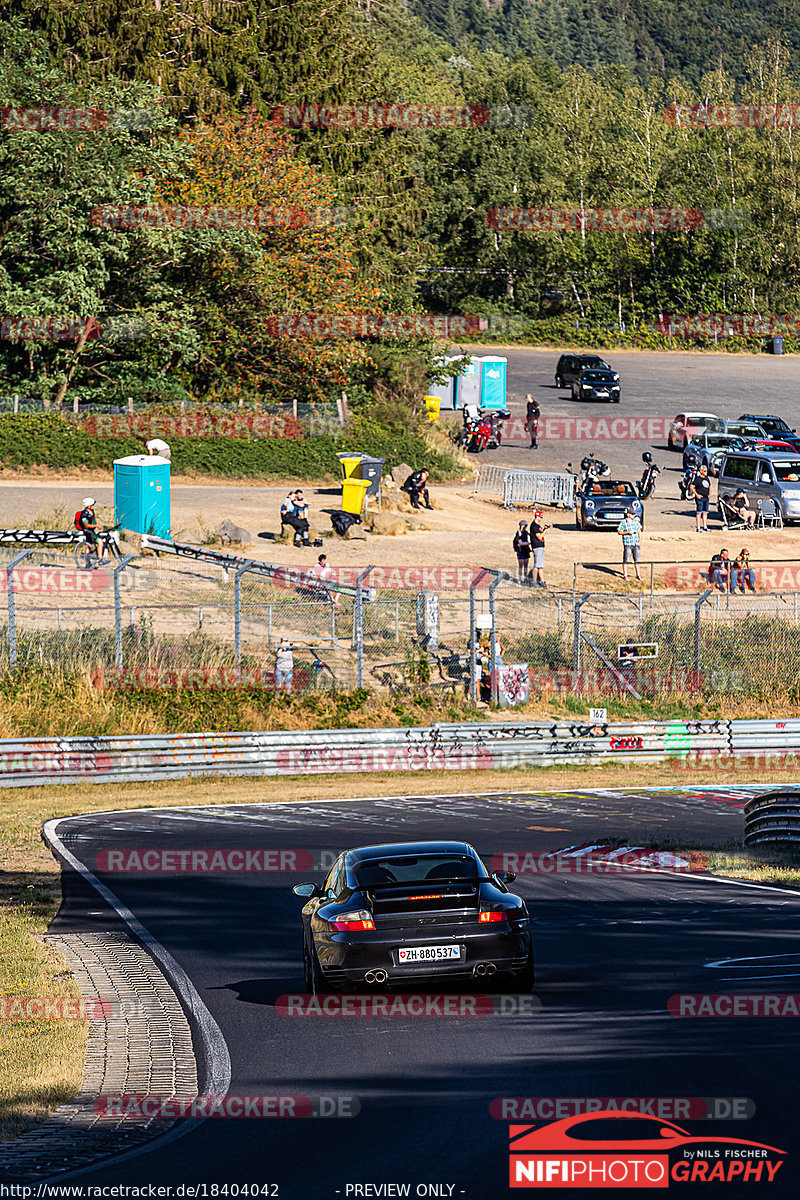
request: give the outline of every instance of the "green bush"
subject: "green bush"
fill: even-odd
[[[291,438],[168,438],[172,451],[173,468],[176,472],[263,479],[275,478],[316,479],[341,478],[337,452],[358,451],[385,458],[389,467],[403,461],[415,469],[427,464],[435,480],[462,470],[451,456],[432,449],[422,436],[400,429],[390,429],[366,418],[355,416],[347,432]],[[143,439],[135,436],[99,437],[84,430],[79,423],[57,413],[0,415],[0,464],[6,467],[52,466],[56,468],[85,467],[110,470],[115,459],[143,452]]]

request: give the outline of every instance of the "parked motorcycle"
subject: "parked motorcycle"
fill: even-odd
[[[639,499],[644,500],[648,498],[652,495],[655,489],[656,480],[662,469],[655,464],[652,456],[649,452],[644,452],[641,458],[646,465],[641,478],[636,485]]]
[[[603,478],[609,477],[611,473],[610,467],[600,460],[595,459],[593,451],[589,456],[583,458],[580,465],[581,475],[574,471],[572,463],[567,463],[567,469],[575,475],[578,490],[584,494],[587,490],[588,486]]]
[[[467,406],[463,413],[463,428],[459,436],[459,444],[472,454],[499,448],[502,443],[502,423],[511,417],[510,411],[503,409],[480,410]]]
[[[699,472],[699,464],[690,464],[684,471],[678,485],[681,500],[686,500]]]

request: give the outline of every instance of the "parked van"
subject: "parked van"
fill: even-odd
[[[784,521],[800,519],[800,455],[787,452],[777,453],[733,452],[726,455],[720,467],[717,498],[726,494],[732,496],[738,489],[742,489],[748,497],[752,508],[758,509],[758,500],[773,500]]]

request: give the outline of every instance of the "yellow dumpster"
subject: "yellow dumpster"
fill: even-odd
[[[337,456],[342,466],[343,474],[343,479],[360,478],[361,470],[362,454],[353,454],[339,453]]]
[[[343,481],[342,490],[342,510],[360,516],[363,508],[365,495],[370,485],[370,480],[347,478]]]
[[[441,399],[437,396],[425,395],[425,402],[429,421],[436,423],[439,419]]]

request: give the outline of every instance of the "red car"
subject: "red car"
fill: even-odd
[[[582,1151],[662,1151],[686,1145],[710,1142],[759,1148],[782,1154],[787,1153],[772,1146],[748,1140],[711,1135],[695,1136],[673,1123],[630,1111],[607,1110],[589,1114],[573,1115],[540,1128],[522,1133],[511,1140],[510,1147],[513,1153],[525,1152]],[[629,1136],[622,1140],[608,1134],[602,1135],[598,1125],[607,1127],[617,1120],[625,1122],[626,1128],[620,1128],[620,1134]],[[512,1126],[512,1130],[522,1127]]]

